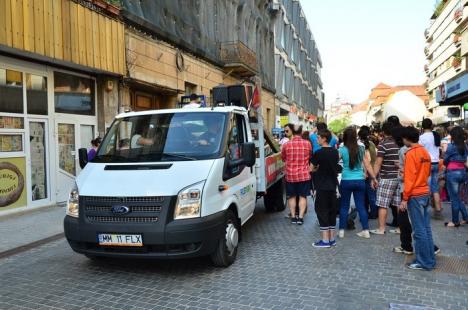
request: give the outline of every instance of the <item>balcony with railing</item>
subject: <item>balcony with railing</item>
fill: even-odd
[[[225,70],[231,72],[235,73],[242,77],[246,77],[256,75],[258,71],[258,66],[257,62],[256,53],[250,49],[243,43],[240,41],[235,41],[231,42],[227,42],[221,43],[221,50],[220,52],[221,60],[224,64]]]

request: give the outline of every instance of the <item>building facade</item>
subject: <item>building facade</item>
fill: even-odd
[[[299,122],[307,126],[318,118],[323,116],[324,110],[324,96],[321,78],[322,61],[314,38],[306,19],[299,1],[289,0],[277,0],[272,2],[272,8],[276,11],[275,28],[275,85],[276,89],[275,96],[277,100],[277,114],[280,118],[280,128],[288,122]]]
[[[452,112],[451,107],[459,107],[468,101],[468,94],[467,67],[466,55],[468,54],[468,33],[466,29],[468,21],[468,1],[462,0],[446,0],[439,2],[434,13],[431,18],[430,25],[425,31],[426,43],[425,52],[428,62],[425,68],[427,76],[427,89],[430,99],[428,108],[432,113],[432,119],[437,124],[445,124],[451,121],[460,120],[462,116]]]
[[[117,112],[118,98],[118,81],[125,74],[124,27],[113,7],[108,9],[106,5],[98,6],[90,2],[63,0],[27,1],[5,0],[0,2],[0,211],[12,212],[24,208],[38,207],[66,201],[76,175],[80,172],[77,151],[80,147],[90,147],[90,141],[105,131],[104,118],[100,119],[100,113],[105,110]]]
[[[317,48],[298,1],[254,0],[215,0],[195,1],[173,0],[150,1],[128,0],[115,1],[103,0],[3,0],[0,6],[0,212],[48,205],[65,202],[79,172],[78,151],[81,147],[91,148],[90,141],[97,136],[103,136],[117,114],[129,110],[136,111],[179,107],[189,94],[196,93],[202,105],[211,106],[214,86],[254,82],[259,85],[265,123],[269,132],[279,125],[280,110],[284,110],[289,121],[308,123],[322,113],[324,96],[320,79],[321,61]]]

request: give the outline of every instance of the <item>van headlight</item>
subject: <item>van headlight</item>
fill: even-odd
[[[183,219],[196,218],[201,216],[201,201],[202,193],[205,181],[201,181],[183,189],[178,193],[178,196],[174,214],[174,219]]]
[[[76,182],[75,184],[69,195],[69,197],[66,209],[66,215],[77,218],[79,217],[79,193],[78,188]]]

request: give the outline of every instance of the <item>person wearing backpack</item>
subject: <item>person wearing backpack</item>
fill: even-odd
[[[437,132],[433,130],[433,124],[431,120],[427,118],[422,121],[422,126],[423,132],[419,139],[419,143],[427,150],[431,157],[431,174],[429,180],[430,189],[433,202],[434,211],[433,218],[441,220],[443,217],[441,211],[441,201],[439,191],[438,177],[440,148],[441,142],[441,138]]]

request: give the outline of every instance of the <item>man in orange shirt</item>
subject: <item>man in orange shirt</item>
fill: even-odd
[[[407,265],[408,268],[416,270],[432,270],[435,266],[434,244],[433,242],[429,210],[430,210],[430,192],[428,182],[431,169],[431,157],[424,147],[418,143],[419,139],[419,133],[417,129],[413,127],[406,127],[402,132],[403,143],[410,149],[406,152],[403,176],[404,188],[402,201],[399,208],[402,211],[408,210],[409,215],[413,229],[414,248],[416,256],[415,261]]]

